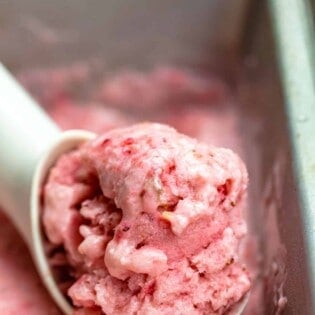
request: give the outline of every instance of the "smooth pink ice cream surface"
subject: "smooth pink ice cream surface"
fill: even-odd
[[[123,71],[113,76],[104,79],[96,94],[98,95],[98,99],[106,104],[110,104],[116,107],[137,109],[144,110],[152,110],[163,107],[173,107],[177,105],[181,106],[195,104],[221,104],[226,102],[227,90],[226,85],[216,78],[207,76],[198,75],[193,71],[171,67],[158,67],[149,73],[145,73],[134,71]]]
[[[54,304],[42,284],[41,280],[37,274],[27,249],[24,243],[12,224],[4,214],[0,211],[0,222],[1,226],[0,233],[0,290],[1,294],[0,305],[0,314],[7,315],[18,315],[22,314],[29,315],[60,315],[60,312]]]
[[[88,130],[98,134],[105,132],[114,128],[126,126],[126,125],[130,124],[131,119],[114,109],[105,107],[101,104],[92,102],[93,103],[86,103],[82,104],[68,100],[59,102],[49,110],[49,114],[63,130],[72,129],[79,129]]]
[[[43,222],[48,241],[60,250],[52,258],[52,265],[63,268],[68,267],[70,286],[68,294],[77,308],[77,314],[224,314],[249,291],[250,285],[248,271],[238,256],[239,243],[246,232],[246,225],[242,217],[243,203],[246,195],[247,173],[243,163],[231,150],[218,148],[199,143],[193,139],[178,133],[175,129],[164,125],[147,123],[110,131],[74,151],[62,156],[52,169],[44,189],[44,203]]]

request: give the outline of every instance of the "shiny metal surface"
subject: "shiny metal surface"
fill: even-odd
[[[302,314],[314,314],[315,288],[315,190],[315,139],[313,135],[315,134],[315,100],[314,55],[314,33],[310,2],[297,0],[280,0],[276,1],[269,1],[272,15],[274,28],[277,40],[278,55],[285,98],[286,110],[290,135],[290,142],[292,146],[292,153],[294,165],[294,171],[301,208],[300,214],[303,226],[304,246],[306,250],[306,257],[302,257],[302,251],[296,254],[302,259],[306,260],[307,277],[309,278],[309,291],[306,295],[310,298],[305,303],[309,306]],[[295,314],[302,311],[295,306]]]

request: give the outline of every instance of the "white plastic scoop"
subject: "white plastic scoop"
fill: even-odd
[[[0,64],[0,186],[0,205],[13,222],[23,237],[27,244],[40,275],[44,283],[54,300],[65,314],[72,314],[72,308],[57,287],[52,274],[43,248],[40,217],[41,198],[42,185],[50,167],[60,155],[77,146],[81,143],[94,137],[93,133],[81,130],[72,130],[63,133],[16,81],[8,71]]]
[[[42,186],[51,167],[60,155],[76,147],[81,143],[96,137],[93,133],[81,130],[73,130],[62,132],[59,129],[36,103],[15,80],[12,76],[0,63],[0,191],[0,204],[17,227],[27,244],[42,280],[56,303],[66,315],[72,315],[72,308],[59,289],[50,270],[47,258],[44,251],[40,215]],[[248,295],[228,313],[232,315],[240,315],[246,306],[248,299]]]

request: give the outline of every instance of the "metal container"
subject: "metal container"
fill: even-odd
[[[226,79],[233,88],[239,100],[241,117],[241,132],[245,146],[245,159],[248,166],[251,182],[249,195],[251,214],[253,221],[252,228],[260,237],[263,256],[261,281],[264,285],[264,314],[272,314],[276,312],[278,301],[283,291],[289,300],[283,314],[314,314],[315,259],[313,237],[315,233],[314,216],[312,212],[315,184],[310,175],[315,171],[310,152],[305,153],[302,147],[313,148],[309,142],[314,137],[315,121],[309,107],[300,115],[295,110],[297,106],[296,101],[303,101],[307,95],[314,99],[312,92],[304,90],[310,88],[309,81],[300,83],[303,73],[295,81],[283,44],[289,41],[288,30],[283,30],[284,21],[278,22],[284,0],[270,0],[269,11],[263,1],[231,0],[178,0],[170,1],[143,0],[133,1],[69,0],[65,1],[12,0],[0,2],[0,60],[15,72],[27,68],[62,64],[89,59],[104,59],[108,69],[114,70],[123,67],[146,69],[158,64],[184,65],[212,72]],[[278,44],[286,95],[286,103],[282,92],[275,55],[275,43]],[[297,11],[294,6],[286,5],[288,16],[302,18],[305,2],[300,0],[301,7]],[[298,46],[299,52],[291,58],[307,55],[307,46]],[[278,33],[273,39],[270,24],[271,14]],[[303,43],[305,29],[295,29]],[[308,65],[302,62],[302,70],[309,72]],[[298,96],[301,85],[305,93]],[[287,2],[297,3],[299,0],[291,0]],[[305,128],[294,128],[302,124]]]

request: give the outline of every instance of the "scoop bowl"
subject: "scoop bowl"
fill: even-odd
[[[88,131],[78,130],[70,130],[61,133],[60,136],[54,144],[46,152],[36,168],[32,183],[31,196],[31,223],[33,255],[37,268],[44,283],[54,300],[66,315],[72,315],[73,309],[62,293],[60,291],[56,283],[49,264],[45,251],[41,221],[41,191],[50,169],[62,154],[70,151],[86,141],[93,139],[96,135]],[[248,302],[249,294],[247,294],[227,313],[230,315],[241,315],[245,308]]]
[[[60,291],[56,283],[49,264],[44,248],[44,244],[41,221],[41,196],[42,188],[50,169],[62,154],[70,151],[86,141],[94,138],[95,134],[87,131],[79,130],[71,130],[60,133],[60,136],[44,155],[38,164],[35,171],[32,183],[31,192],[31,221],[32,247],[34,260],[40,275],[46,287],[49,291],[54,300],[66,315],[71,315],[73,310],[68,302]]]

